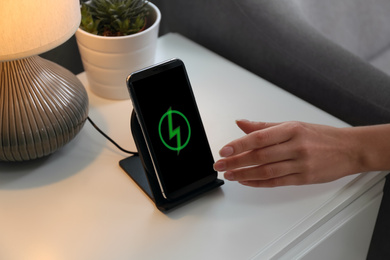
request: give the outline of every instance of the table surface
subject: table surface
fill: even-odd
[[[87,122],[78,136],[58,152],[44,159],[18,164],[0,162],[0,259],[36,260],[49,259],[63,260],[100,259],[246,259],[254,258],[265,259],[281,251],[308,232],[340,211],[348,204],[384,178],[384,173],[368,173],[351,176],[326,184],[266,189],[249,188],[228,181],[220,188],[166,214],[157,210],[152,202],[119,166],[118,162],[127,156],[107,141]],[[218,150],[229,141],[244,134],[235,126],[235,120],[244,118],[253,120],[277,122],[289,120],[297,120],[343,127],[348,125],[339,120],[181,36],[176,34],[168,34],[158,40],[156,62],[176,57],[184,60],[215,159],[219,159]],[[78,76],[87,88],[90,100],[90,117],[117,142],[129,150],[136,150],[129,127],[130,114],[132,109],[130,100],[117,101],[100,98],[89,91],[86,77],[83,73]]]

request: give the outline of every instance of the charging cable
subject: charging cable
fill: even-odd
[[[138,152],[129,151],[125,149],[120,146],[112,139],[101,130],[90,118],[91,117],[87,117],[88,120],[95,129],[107,139],[113,144],[120,150],[126,153],[134,155],[138,155]]]

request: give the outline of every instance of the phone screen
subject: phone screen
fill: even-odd
[[[163,194],[167,198],[175,198],[202,186],[209,182],[213,181],[217,178],[217,174],[213,169],[214,162],[207,138],[195,100],[184,65],[180,60],[173,60],[133,74],[128,79],[128,85],[133,104],[146,141]]]

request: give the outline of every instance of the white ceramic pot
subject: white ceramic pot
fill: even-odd
[[[153,4],[148,2],[150,13],[147,19],[147,29],[141,32],[132,35],[115,37],[107,37],[90,34],[79,28],[76,33],[76,37],[81,57],[90,88],[94,93],[102,97],[112,99],[128,99],[129,95],[126,84],[126,78],[130,73],[140,69],[154,64],[156,47],[161,16],[159,9]]]

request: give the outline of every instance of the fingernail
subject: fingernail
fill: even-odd
[[[230,181],[233,181],[234,180],[234,176],[232,172],[228,171],[224,173],[225,180],[226,179]]]
[[[249,120],[245,119],[240,119],[236,120],[236,122],[251,122]]]
[[[214,165],[214,170],[219,171],[224,171],[226,168],[226,163],[223,161],[217,161]]]
[[[233,147],[229,146],[226,146],[222,148],[219,153],[221,155],[219,156],[226,157],[232,155],[234,151],[233,152]]]

